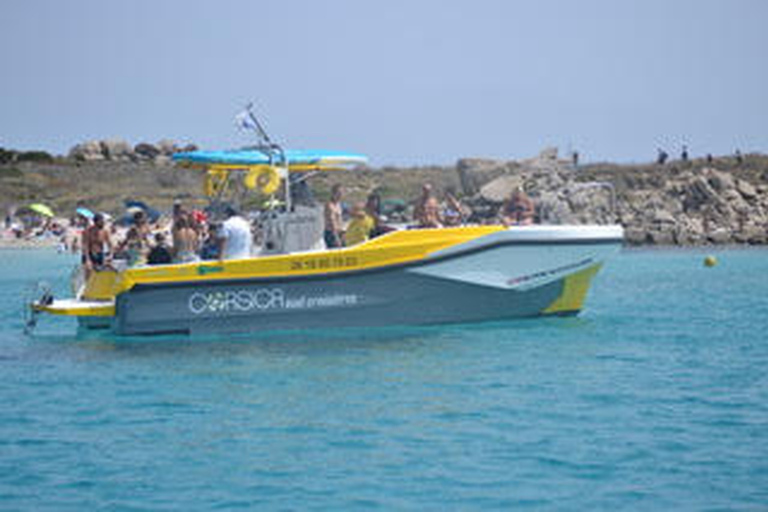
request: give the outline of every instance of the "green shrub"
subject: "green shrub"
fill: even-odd
[[[12,150],[7,150],[3,148],[0,148],[0,164],[10,163],[16,159],[17,152]]]
[[[28,161],[26,162],[47,163],[52,163],[54,160],[53,156],[48,153],[44,151],[28,151],[19,153],[17,159],[21,162]]]

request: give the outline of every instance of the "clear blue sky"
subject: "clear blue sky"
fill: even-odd
[[[4,0],[0,6],[0,63],[0,146],[66,152],[74,143],[91,138],[123,137],[133,143],[166,137],[196,142],[206,148],[233,147],[249,141],[234,129],[233,118],[247,101],[254,100],[272,136],[290,147],[356,150],[370,155],[373,165],[450,163],[463,156],[528,157],[547,145],[578,148],[587,160],[645,161],[653,158],[657,145],[675,154],[687,142],[695,155],[768,150],[768,2],[760,0],[684,1],[667,0],[433,1],[102,1]]]

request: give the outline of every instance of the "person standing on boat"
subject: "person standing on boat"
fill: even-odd
[[[174,263],[184,263],[198,261],[199,259],[197,253],[199,249],[199,241],[197,232],[191,227],[187,217],[183,216],[178,218],[174,226]]]
[[[422,194],[415,206],[413,216],[418,228],[442,228],[443,224],[440,213],[440,205],[433,193],[432,185],[429,183],[422,184]]]
[[[342,208],[341,200],[343,193],[341,184],[336,184],[332,187],[330,200],[325,204],[324,211],[325,226],[324,233],[324,238],[327,248],[330,249],[343,247],[343,231]]]
[[[82,248],[83,254],[82,258],[86,271],[86,279],[93,270],[101,270],[110,264],[110,256],[113,249],[109,231],[106,227],[104,216],[98,212],[93,219],[93,224],[84,231],[82,237]]]
[[[229,206],[225,211],[227,218],[222,225],[219,234],[219,239],[221,244],[219,256],[221,260],[228,259],[241,259],[250,257],[253,243],[253,238],[250,225],[246,219],[239,215],[233,207]]]

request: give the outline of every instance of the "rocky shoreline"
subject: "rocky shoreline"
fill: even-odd
[[[507,161],[472,158],[461,159],[453,166],[395,167],[328,173],[312,178],[319,199],[324,199],[330,187],[337,181],[346,185],[349,201],[360,199],[376,188],[385,199],[407,201],[414,199],[422,182],[431,181],[439,195],[451,189],[472,209],[474,222],[489,222],[506,196],[517,186],[523,186],[536,202],[538,220],[543,223],[621,223],[625,228],[628,245],[658,245],[691,246],[714,244],[765,245],[768,241],[768,156],[759,154],[669,162],[664,164],[623,165],[604,163],[575,166],[571,161],[558,158],[557,149],[549,148],[532,159]],[[202,203],[200,173],[175,167],[170,158],[175,152],[196,149],[195,145],[165,141],[132,145],[119,139],[79,143],[64,157],[56,157],[40,151],[22,152],[0,149],[0,190],[5,208],[32,202],[45,202],[61,212],[71,211],[80,200],[96,209],[118,212],[124,199],[143,199],[159,208],[167,208],[175,198]]]

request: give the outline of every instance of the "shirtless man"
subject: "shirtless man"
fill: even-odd
[[[525,193],[522,187],[518,186],[511,194],[509,198],[503,203],[500,213],[501,221],[506,225],[528,225],[533,224],[535,209],[533,201]]]
[[[443,225],[440,213],[440,205],[433,193],[432,186],[430,183],[424,183],[422,187],[422,194],[414,208],[414,219],[418,228],[441,228]]]
[[[86,271],[86,278],[94,270],[100,270],[105,267],[109,266],[111,254],[113,249],[109,231],[106,227],[104,218],[102,214],[96,214],[93,219],[93,224],[83,231],[82,240],[82,247],[83,261]]]
[[[174,262],[179,263],[184,263],[198,261],[199,240],[197,232],[191,226],[188,218],[184,216],[180,216],[174,224],[173,245]]]
[[[324,238],[327,248],[330,249],[343,247],[343,232],[342,209],[341,201],[342,197],[342,185],[336,184],[332,187],[331,194],[331,199],[325,204],[324,213],[325,223]]]

